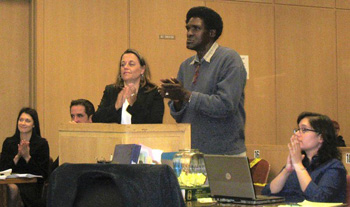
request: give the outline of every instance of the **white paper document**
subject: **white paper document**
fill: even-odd
[[[5,178],[41,178],[44,177],[40,175],[26,174],[12,174],[10,175],[9,175]]]
[[[8,170],[0,171],[0,180],[6,179],[7,175],[8,176],[12,173],[12,169],[6,169]]]
[[[12,174],[12,169],[6,169],[8,170],[0,171],[0,180],[3,180],[7,178],[42,178],[42,176],[41,175],[25,174],[18,174],[16,173]]]

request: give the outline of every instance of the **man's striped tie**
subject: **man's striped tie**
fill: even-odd
[[[201,65],[200,63],[196,63],[195,73],[193,78],[193,82],[191,83],[196,84],[199,74],[199,70]]]

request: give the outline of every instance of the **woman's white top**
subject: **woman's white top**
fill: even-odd
[[[127,98],[123,104],[122,109],[121,120],[121,124],[131,124],[131,117],[132,117],[130,113],[128,111],[127,113],[127,108],[129,105],[128,100],[127,102]]]

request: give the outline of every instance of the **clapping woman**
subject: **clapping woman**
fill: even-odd
[[[288,144],[289,152],[285,166],[272,182],[263,189],[262,194],[269,195],[276,195],[285,197],[287,202],[300,202],[304,200],[320,202],[345,202],[346,190],[346,170],[341,161],[341,156],[340,152],[337,148],[336,141],[336,134],[332,122],[328,116],[315,113],[305,112],[300,114],[297,120],[298,128],[294,130],[294,133],[290,139],[290,143]]]
[[[150,82],[150,70],[145,60],[136,50],[128,49],[121,55],[120,62],[116,83],[106,86],[100,105],[92,118],[93,122],[129,124],[160,123],[162,123],[164,111],[164,104],[162,96],[159,93],[156,85]]]
[[[20,196],[25,206],[36,206],[34,207],[45,206],[41,194],[44,181],[48,177],[49,159],[49,146],[47,140],[41,137],[40,128],[38,117],[36,110],[31,108],[22,108],[18,115],[15,134],[11,137],[6,138],[4,142],[3,141],[0,163],[0,170],[12,169],[12,173],[26,173],[43,176],[42,180],[39,178],[37,183],[25,184],[8,184],[9,194],[9,206],[17,206],[17,201]]]

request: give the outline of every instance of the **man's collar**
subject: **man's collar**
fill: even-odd
[[[197,53],[194,58],[190,64],[190,65],[201,62],[204,60],[209,63],[210,63],[210,61],[216,50],[219,46],[217,42],[214,42],[210,49],[208,51],[204,56],[202,59],[203,60],[199,60]]]

